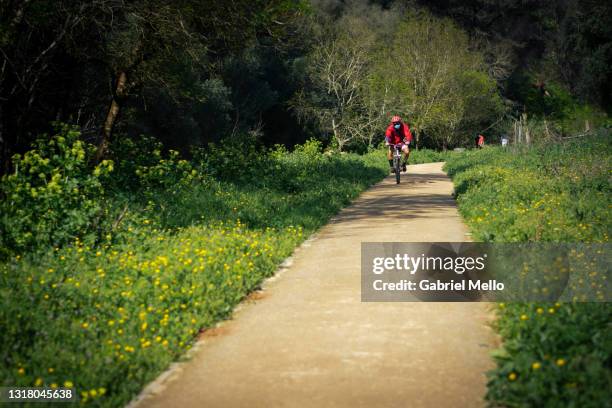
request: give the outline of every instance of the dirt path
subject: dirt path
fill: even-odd
[[[494,342],[493,333],[485,324],[491,318],[485,303],[360,303],[360,242],[365,241],[461,241],[469,240],[451,195],[452,185],[438,163],[410,166],[408,176],[398,187],[390,176],[366,192],[350,207],[344,210],[294,254],[291,265],[277,277],[267,282],[261,295],[243,304],[230,321],[224,323],[200,342],[191,361],[171,370],[150,386],[133,405],[140,407],[480,407],[486,389],[484,372],[493,366],[488,353]]]

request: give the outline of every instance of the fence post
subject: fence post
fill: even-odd
[[[527,115],[525,112],[522,116],[524,125],[525,127],[525,143],[528,145],[530,145],[530,131],[527,120]]]

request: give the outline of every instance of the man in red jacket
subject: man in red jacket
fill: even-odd
[[[477,137],[477,147],[479,148],[483,148],[485,143],[485,137],[481,134],[480,133]]]
[[[401,118],[396,115],[391,118],[391,123],[387,128],[385,134],[385,142],[388,147],[387,157],[392,171],[393,171],[393,162],[392,157],[393,153],[392,149],[393,145],[400,144],[403,154],[402,169],[405,173],[406,169],[406,165],[410,153],[409,146],[413,139],[413,137],[409,128],[408,124],[403,123]]]

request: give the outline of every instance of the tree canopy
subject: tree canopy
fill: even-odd
[[[116,138],[147,134],[188,155],[190,149],[250,131],[261,143],[292,145],[314,137],[341,149],[358,149],[375,144],[391,113],[403,114],[415,128],[421,144],[441,147],[467,144],[471,133],[486,127],[508,112],[564,116],[581,101],[610,109],[612,40],[610,4],[588,0],[529,1],[453,0],[409,1],[324,0],[224,1],[181,0],[173,2],[133,0],[11,0],[0,3],[0,126],[1,172],[9,171],[11,154],[25,151],[37,136],[51,131],[54,121],[79,126],[83,139],[99,145],[99,159],[106,155],[107,146]]]

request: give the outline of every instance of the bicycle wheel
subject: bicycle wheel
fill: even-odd
[[[396,184],[399,184],[400,182],[400,160],[397,156],[395,157],[394,158],[394,165],[396,180]]]

